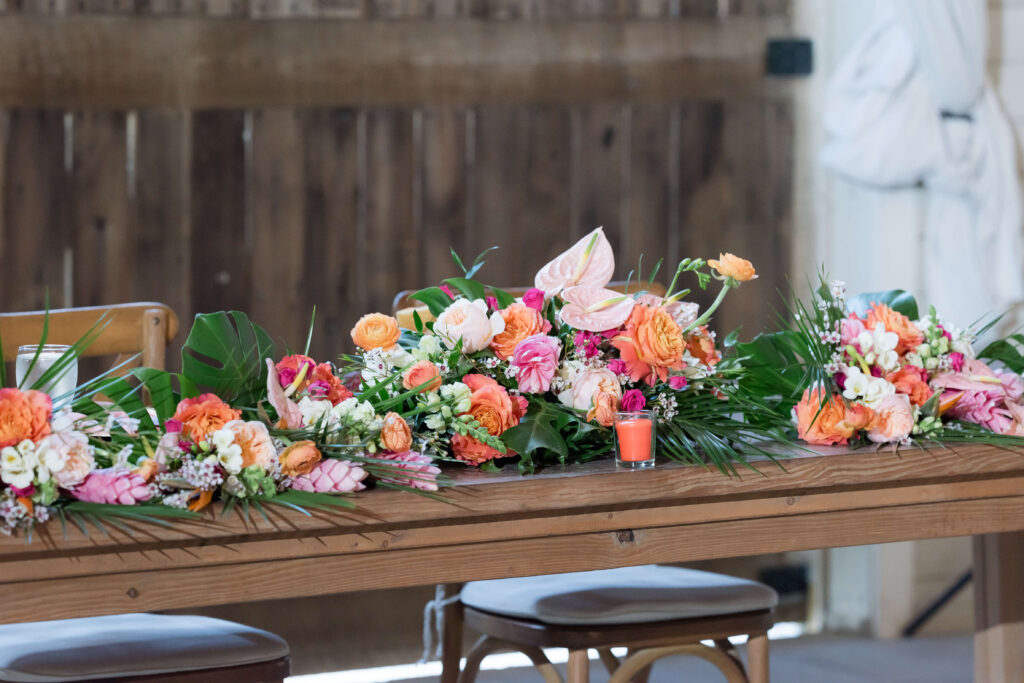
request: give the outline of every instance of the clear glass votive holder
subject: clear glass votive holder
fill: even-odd
[[[643,469],[655,466],[656,425],[655,414],[651,411],[623,411],[615,413],[613,426],[616,464],[619,467],[629,469]]]
[[[34,344],[19,346],[15,366],[17,384],[26,388],[31,388],[43,374],[47,372],[71,347],[66,345],[47,344],[40,347]],[[60,375],[51,379],[45,387],[38,387],[54,398],[61,397],[76,388],[78,376],[78,364],[76,360],[67,365]],[[37,359],[34,366],[32,364],[33,358]],[[35,357],[38,349],[38,358]]]

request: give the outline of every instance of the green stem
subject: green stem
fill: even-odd
[[[673,292],[679,276],[684,270],[682,261],[677,266],[676,272],[666,292],[665,297],[666,300],[669,299]]]
[[[712,316],[715,311],[722,303],[727,293],[732,287],[727,279],[723,284],[723,286],[715,300],[712,304],[702,315],[683,330],[684,335],[688,332],[705,324]]]

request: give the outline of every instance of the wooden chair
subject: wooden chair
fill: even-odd
[[[411,297],[417,290],[405,290],[398,293],[393,300],[393,313],[398,320],[401,327],[408,329],[414,329],[413,311],[418,312],[423,323],[434,319],[425,305]],[[637,291],[638,286],[635,282],[630,285],[624,281],[609,282],[608,289],[619,292],[625,292],[628,284],[631,291]],[[654,281],[647,289],[652,295],[663,296],[666,292],[664,285]],[[518,287],[502,288],[514,297],[520,297],[531,287]]]
[[[86,681],[105,683],[280,683],[290,674],[290,655],[287,643],[275,634],[222,620],[196,616],[129,614],[0,626],[0,683],[33,681],[37,683]]]
[[[516,650],[527,654],[547,683],[561,683],[562,678],[541,649],[553,647],[569,649],[568,683],[589,683],[588,649],[596,649],[610,676],[609,683],[646,682],[652,664],[663,657],[686,654],[704,658],[720,670],[728,683],[769,683],[768,630],[772,625],[777,596],[771,588],[752,581],[676,567],[646,566],[568,574],[472,582],[464,586],[461,597],[465,625],[483,635],[468,654],[458,683],[473,683],[485,656],[498,651]],[[744,667],[728,637],[747,634],[748,667]],[[627,657],[621,662],[610,652],[612,647],[628,647]]]
[[[102,316],[107,315],[102,333],[84,352],[83,357],[119,355],[115,365],[129,357],[141,352],[140,363],[145,366],[160,369],[165,367],[167,345],[178,332],[178,320],[173,310],[164,304],[151,302],[115,304],[116,305],[49,310],[49,329],[47,343],[60,344],[72,344],[84,335]],[[0,313],[0,339],[3,343],[3,362],[15,360],[19,346],[37,344],[41,339],[46,311]]]

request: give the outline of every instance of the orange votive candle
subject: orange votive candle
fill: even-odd
[[[625,461],[635,462],[649,460],[651,456],[653,429],[653,421],[646,419],[628,419],[616,422],[615,427],[618,441],[620,460]]]

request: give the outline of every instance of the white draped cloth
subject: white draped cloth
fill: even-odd
[[[822,163],[847,179],[881,189],[923,185],[927,194],[923,252],[920,256],[926,297],[950,321],[965,326],[986,313],[1001,312],[1024,298],[1024,218],[1014,136],[991,85],[986,81],[987,13],[986,0],[895,0],[884,5],[877,22],[841,61],[828,86],[825,125],[829,139],[822,153]],[[865,245],[862,257],[869,258],[872,250],[886,248],[885,241]],[[915,229],[911,226],[892,226],[886,229]]]

